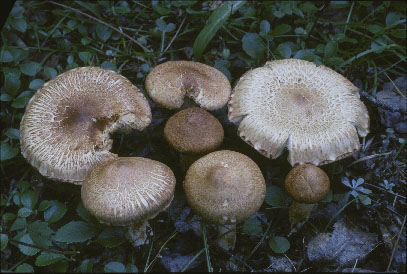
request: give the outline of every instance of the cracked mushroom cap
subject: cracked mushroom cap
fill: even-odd
[[[242,222],[256,212],[260,207],[264,201],[266,189],[265,180],[259,168],[255,162],[245,155],[234,151],[223,150],[210,153],[193,163],[187,172],[183,185],[189,206],[207,221],[219,224],[236,224]]]
[[[219,147],[223,140],[224,132],[222,125],[213,115],[203,109],[196,107],[188,108],[181,111],[170,117],[165,126],[164,131],[164,136],[167,141],[173,148],[182,153],[197,154],[212,151]]]
[[[282,60],[267,62],[265,66],[247,72],[240,79],[232,93],[229,103],[228,119],[238,125],[238,135],[266,157],[277,158],[286,146],[289,151],[289,161],[292,166],[296,164],[311,163],[315,165],[320,165],[345,158],[360,149],[358,134],[363,137],[369,132],[369,117],[365,105],[360,101],[358,90],[349,80],[327,67],[323,66],[317,67],[314,63],[296,59]]]
[[[150,124],[152,117],[149,105],[143,94],[129,80],[115,72],[97,67],[80,67],[63,73],[46,83],[37,91],[28,104],[20,125],[20,141],[22,154],[32,166],[38,169],[43,176],[53,179],[78,184],[82,183],[90,169],[117,156],[109,151],[112,145],[109,134],[118,129],[128,130],[133,129],[142,130]]]
[[[91,170],[81,188],[81,195],[84,207],[102,223],[123,226],[134,224],[153,218],[160,212],[166,209],[173,199],[176,181],[175,177],[171,169],[164,164],[150,159],[138,157],[120,157],[104,163]]]
[[[180,108],[184,102],[184,97],[187,96],[191,98],[201,107],[208,110],[215,110],[221,108],[228,102],[231,91],[231,87],[228,79],[223,73],[216,69],[202,63],[190,61],[168,61],[157,66],[148,74],[145,85],[147,92],[153,101],[165,108],[172,109]]]
[[[304,203],[315,203],[323,200],[328,193],[330,188],[330,181],[328,175],[321,169],[311,164],[296,165],[288,174],[285,180],[285,188],[288,194],[292,197],[299,202]]]

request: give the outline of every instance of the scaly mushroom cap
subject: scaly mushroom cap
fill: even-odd
[[[224,132],[222,125],[212,114],[198,107],[194,107],[192,108],[188,108],[181,111],[170,117],[165,126],[164,131],[164,136],[168,143],[178,151],[182,153],[196,154],[200,153],[204,153],[215,150],[223,142]]]
[[[359,98],[358,89],[348,80],[328,67],[322,66],[317,67],[314,63],[296,59],[282,60],[267,62],[265,66],[249,71],[240,78],[231,96],[228,116],[231,121],[238,125],[239,136],[265,156],[275,158],[279,156],[286,146],[289,151],[289,161],[292,166],[296,164],[311,163],[315,165],[321,165],[344,158],[360,149],[358,134],[363,137],[369,132],[369,116],[366,108]]]
[[[179,108],[183,105],[185,95],[191,98],[201,107],[208,110],[219,109],[225,105],[229,99],[231,91],[231,87],[227,78],[223,73],[216,69],[207,65],[198,62],[188,61],[168,61],[157,66],[148,74],[145,85],[147,92],[153,101],[166,108],[171,109]]]
[[[109,138],[109,134],[117,129],[128,130],[132,128],[142,130],[150,124],[152,117],[150,108],[146,99],[136,86],[124,77],[112,71],[96,67],[81,67],[63,73],[47,83],[35,93],[28,104],[20,125],[20,141],[22,155],[44,176],[66,182],[81,184],[90,169],[105,161],[118,157],[109,151],[113,142]]]
[[[330,187],[330,181],[328,175],[321,169],[311,164],[296,165],[288,174],[285,180],[285,188],[288,194],[292,197],[297,201],[303,203],[315,203],[320,201],[325,198],[329,191]]]
[[[233,151],[223,150],[210,153],[193,163],[187,172],[184,182],[184,189],[188,203],[192,209],[200,215],[207,221],[219,224],[236,224],[242,222],[256,212],[260,207],[264,201],[266,189],[265,180],[259,168],[255,162],[245,155]]]
[[[84,207],[102,223],[125,226],[132,224],[136,224],[148,219],[152,218],[160,212],[166,209],[173,199],[176,181],[174,174],[169,167],[157,161],[139,157],[121,157],[104,163],[91,170],[81,188],[81,195]]]

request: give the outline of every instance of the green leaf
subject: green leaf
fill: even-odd
[[[12,62],[14,59],[12,55],[8,50],[4,50],[2,53],[2,54],[0,58],[0,62],[6,63],[7,62]]]
[[[80,200],[76,209],[76,212],[81,218],[90,223],[92,223],[94,219],[93,218],[93,217],[87,210],[83,205],[82,201]]]
[[[282,57],[286,59],[290,58],[291,56],[291,47],[286,43],[283,43],[279,44],[279,45],[276,50],[277,50],[277,51],[281,56]]]
[[[13,18],[9,20],[11,26],[18,31],[22,32],[23,34],[26,31],[27,27],[27,23],[25,19],[23,18]]]
[[[50,237],[53,232],[50,228],[49,229],[48,223],[40,221],[36,221],[28,225],[28,231],[32,240],[38,245],[46,248],[52,245],[52,243],[50,239],[52,237]]]
[[[8,212],[7,212],[3,214],[2,219],[5,222],[9,222],[7,221],[14,220],[16,218],[16,214]]]
[[[36,258],[35,263],[36,266],[46,266],[57,262],[65,258],[66,257],[62,254],[51,253],[46,251],[42,251],[40,255]]]
[[[49,79],[54,79],[56,77],[57,73],[57,71],[53,68],[47,66],[47,67],[44,68],[44,72]]]
[[[277,36],[280,35],[284,34],[290,31],[291,30],[291,26],[287,24],[279,24],[279,25],[275,27],[272,31],[273,35]]]
[[[244,224],[243,225],[242,230],[245,234],[252,235],[252,236],[261,234],[263,232],[261,224],[261,222],[258,218],[254,217],[252,217],[250,218],[245,220]]]
[[[41,69],[41,65],[39,63],[35,62],[30,62],[28,63],[22,64],[19,66],[22,73],[29,76],[33,76],[37,74]]]
[[[79,5],[89,11],[95,15],[99,18],[101,18],[101,16],[99,10],[99,5],[97,4],[91,3],[87,1],[75,1],[75,3]]]
[[[8,128],[5,133],[6,136],[12,139],[19,139],[19,130],[14,128]]]
[[[84,273],[88,273],[93,272],[93,264],[91,260],[90,259],[87,259],[83,260],[79,268],[80,272]]]
[[[296,34],[305,35],[306,34],[306,30],[305,29],[301,27],[297,27],[294,31]]]
[[[111,70],[116,71],[117,71],[117,69],[116,65],[112,63],[109,61],[104,61],[101,65],[102,68]]]
[[[37,90],[43,86],[44,82],[42,79],[35,79],[31,81],[29,85],[29,88],[33,90]]]
[[[325,46],[324,53],[324,58],[329,58],[336,55],[338,49],[338,45],[337,42],[333,41],[329,41]]]
[[[138,269],[134,264],[128,263],[126,266],[126,272],[129,273],[138,273]]]
[[[224,4],[213,11],[204,27],[200,32],[194,42],[193,48],[194,54],[194,59],[198,62],[202,54],[206,48],[208,44],[213,38],[221,27],[228,19],[231,13],[233,13],[246,3],[243,1],[230,1],[224,3]]]
[[[400,14],[393,12],[389,12],[387,15],[385,20],[386,26],[389,26],[393,24],[401,19]]]
[[[78,54],[81,61],[86,65],[88,65],[88,63],[89,61],[92,56],[93,55],[89,52],[79,52],[79,54]]]
[[[267,185],[266,192],[265,202],[272,207],[281,208],[285,207],[285,198],[286,198],[283,190],[281,190],[281,188],[277,186],[273,186]]]
[[[91,224],[80,221],[74,221],[65,225],[58,230],[54,238],[56,241],[63,242],[67,243],[82,242],[86,241],[94,237],[98,232],[95,226],[91,225]]]
[[[260,36],[256,33],[247,33],[243,36],[242,41],[242,47],[245,52],[251,57],[257,60],[264,60],[265,58],[266,52],[267,50]]]
[[[32,256],[36,254],[40,251],[39,249],[28,246],[22,244],[18,244],[18,247],[22,253],[28,256]],[[25,234],[24,236],[19,239],[19,241],[25,243],[33,245],[34,243],[31,238],[29,234]]]
[[[122,263],[118,262],[109,262],[109,263],[105,265],[104,270],[106,272],[126,272],[126,268]]]
[[[315,56],[312,49],[302,49],[304,50],[299,50],[294,56],[293,58],[297,59],[301,59],[305,60],[312,61],[315,59]]]
[[[2,93],[0,96],[0,101],[5,102],[13,101],[12,100],[13,98],[9,95],[6,93]]]
[[[92,41],[93,40],[87,37],[83,37],[85,38],[81,38],[81,43],[86,46],[87,45],[91,43]]]
[[[0,246],[0,251],[2,251],[7,247],[8,241],[8,235],[6,234],[0,234],[1,245]]]
[[[363,194],[359,194],[358,198],[359,198],[362,203],[362,204],[366,205],[366,206],[371,204],[371,200],[368,196]]]
[[[24,208],[20,208],[17,213],[19,217],[25,218],[29,216],[33,211],[31,209],[23,207]]]
[[[269,245],[275,253],[284,253],[290,248],[290,244],[288,240],[284,237],[277,236],[272,238],[269,241]]]
[[[375,34],[380,32],[381,30],[382,32],[383,27],[376,24],[370,24],[372,25],[368,25],[367,28],[371,33]]]
[[[20,265],[16,268],[15,272],[22,273],[34,273],[34,269],[33,268],[30,264],[24,263]]]
[[[16,62],[18,62],[24,59],[28,56],[28,50],[20,49],[16,48],[12,48],[11,50],[10,48],[10,53],[13,55],[15,63]]]
[[[260,32],[264,34],[267,34],[270,30],[270,23],[266,20],[262,20],[260,24]]]
[[[96,27],[96,32],[100,40],[103,40],[101,41],[105,42],[110,38],[112,33],[112,29],[106,26],[101,24],[97,24]]]
[[[5,161],[13,158],[19,153],[19,149],[14,147],[12,147],[7,143],[3,143],[0,147],[0,157],[1,161]]]
[[[155,20],[155,22],[158,28],[161,32],[165,32],[166,30],[167,25],[163,19],[159,18]]]
[[[125,242],[125,238],[123,233],[123,229],[119,227],[114,227],[112,228],[108,228],[106,229],[97,237],[96,242],[97,242],[105,247],[111,248],[116,247],[120,245],[124,242]]]
[[[18,230],[24,228],[27,226],[27,223],[25,218],[17,217],[15,221],[13,223],[10,228],[10,231],[13,231]]]
[[[30,99],[32,95],[31,94],[28,96],[23,96],[19,95],[18,97],[14,99],[13,103],[10,105],[14,108],[20,109],[21,108],[25,108],[26,105]]]
[[[406,30],[404,29],[395,29],[397,30],[393,30],[390,32],[392,36],[394,36],[396,38],[405,39],[406,37]]]
[[[45,211],[44,212],[44,220],[49,224],[54,223],[61,219],[63,217],[67,210],[66,206],[62,203],[58,201],[53,200],[52,202],[51,200],[51,206]]]
[[[33,191],[26,191],[21,195],[20,200],[24,207],[28,208],[32,210],[33,210],[37,202],[38,197],[37,192]]]
[[[21,83],[19,77],[20,79],[19,75],[12,73],[7,73],[5,76],[5,88],[6,92],[14,96],[15,95],[17,94],[20,88]]]
[[[50,201],[48,200],[42,200],[40,204],[39,205],[38,210],[40,211],[44,211],[50,207],[52,205]]]

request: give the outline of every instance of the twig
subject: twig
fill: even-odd
[[[402,225],[397,237],[395,245],[393,247],[392,253],[390,258],[389,263],[387,267],[386,272],[390,272],[389,271],[391,264],[392,261],[396,250],[398,245],[399,240],[402,232],[403,231],[406,220],[406,216],[405,214]]]
[[[146,52],[150,52],[152,50],[150,50],[143,46],[143,45],[133,38],[125,33],[121,30],[97,18],[81,11],[77,9],[67,6],[63,4],[52,1],[48,1],[51,3],[55,5],[63,7],[71,10],[90,18],[102,24],[103,24],[119,33],[126,37],[133,42],[139,46]],[[143,58],[136,56],[136,58],[144,62],[145,62],[144,58]]]
[[[161,52],[159,57],[163,56],[161,55],[163,54],[167,51],[174,41],[182,27],[186,19],[186,18],[185,16],[183,20],[180,25],[180,26],[175,34],[168,45],[167,46],[163,52]]]
[[[377,99],[370,95],[365,91],[360,91],[359,94],[368,101],[372,104],[373,104],[380,107],[381,108],[386,109],[392,112],[394,112],[407,113],[407,111],[399,108],[393,108],[393,107],[378,101]]]
[[[229,251],[224,249],[220,247],[217,248],[223,252],[225,252],[228,256],[233,258],[244,265],[247,268],[252,272],[255,272],[255,270],[242,259],[239,257],[235,255]]]
[[[404,199],[406,199],[406,197],[395,193],[394,192],[390,192],[385,189],[372,184],[370,184],[366,182],[363,184],[371,186],[386,192],[390,194],[394,195],[398,197],[400,197]]]
[[[79,251],[60,251],[47,248],[42,247],[37,245],[30,244],[16,240],[12,239],[9,239],[9,241],[13,243],[27,246],[38,249],[52,253],[58,254],[71,255],[79,254],[81,252]]]
[[[374,158],[384,156],[386,156],[392,153],[392,151],[388,152],[379,154],[370,155],[359,159],[353,162],[346,167],[348,167],[352,166],[360,162],[368,160]]]
[[[398,87],[388,75],[386,72],[384,72],[385,76],[389,79],[395,88],[395,89],[399,95],[403,97],[405,100],[406,98],[406,96],[402,93]]]

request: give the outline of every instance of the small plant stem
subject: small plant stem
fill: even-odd
[[[206,223],[202,222],[201,223],[201,227],[203,238],[204,245],[206,258],[207,264],[208,272],[213,272],[213,268],[212,268],[210,259],[208,243],[207,242],[206,225]]]
[[[58,254],[69,255],[73,255],[81,253],[78,251],[60,251],[46,248],[36,245],[26,243],[9,238],[9,240],[11,243],[23,245],[38,249],[52,253]]]
[[[189,267],[196,259],[197,258],[205,251],[205,248],[202,249],[187,263],[181,271],[181,272],[185,272]]]
[[[152,251],[154,241],[154,237],[153,236],[149,251],[147,259],[145,264],[144,271],[145,272],[147,272],[148,268],[148,266],[150,258]]]
[[[392,153],[391,151],[389,152],[378,154],[370,155],[359,159],[353,162],[347,166],[346,166],[347,168],[356,164],[363,161],[378,157],[385,156],[386,156]]]
[[[163,56],[161,55],[163,54],[167,51],[172,44],[176,38],[184,23],[186,19],[186,18],[185,16],[183,20],[180,25],[180,26],[171,40],[165,49],[160,53],[159,57]]]
[[[392,261],[396,250],[397,249],[399,240],[401,236],[401,234],[404,228],[406,220],[406,215],[404,215],[403,223],[402,224],[399,232],[395,243],[393,247],[391,256],[389,262],[388,266],[387,267],[386,272],[389,272],[389,270],[391,266]]]
[[[164,243],[159,250],[154,258],[149,265],[145,268],[145,272],[147,272],[155,262],[159,255],[163,249],[168,243],[170,240],[176,236],[178,232],[175,230],[171,235]]]
[[[9,269],[8,268],[7,272],[11,272],[16,268],[23,263],[28,259],[31,257],[27,256],[14,265]]]
[[[396,153],[393,157],[393,160],[395,160],[398,156],[400,153],[404,148],[407,142],[407,140],[404,140],[404,141],[401,145],[397,152]]]
[[[339,64],[338,69],[343,67],[364,56],[371,53],[383,51],[381,50],[387,50],[391,48],[397,47],[399,46],[395,44],[391,44],[389,45],[385,45],[372,49],[366,50],[357,54],[354,56],[345,61],[340,65]]]
[[[246,261],[253,255],[263,242],[267,235],[271,227],[272,221],[270,221],[267,228],[265,232],[260,240],[251,252],[244,260],[246,260]]]
[[[390,192],[385,189],[369,183],[364,182],[366,183],[363,184],[368,185],[381,190],[400,198],[406,199],[407,198],[403,196],[395,193]]]
[[[343,35],[344,34],[345,36],[347,28],[347,27],[350,20],[350,19],[353,9],[355,2],[356,1],[352,1],[352,2],[349,13],[348,14],[346,22],[344,29]]]
[[[356,201],[356,199],[354,199],[352,200],[346,204],[336,213],[335,214],[330,220],[326,226],[324,230],[324,232],[326,232],[331,223],[345,208],[352,203]]]
[[[66,8],[76,12],[92,19],[102,24],[103,24],[112,29],[131,40],[133,42],[139,46],[146,52],[150,52],[150,50],[145,47],[140,43],[136,40],[125,33],[121,30],[97,18],[81,11],[77,9],[67,6],[63,4],[52,1],[48,1],[52,4]],[[143,58],[135,56],[140,60],[145,61]]]

